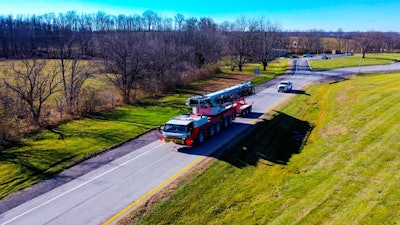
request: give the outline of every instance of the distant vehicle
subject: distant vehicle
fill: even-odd
[[[352,52],[346,52],[345,55],[352,56],[355,54]]]
[[[293,55],[289,54],[287,55],[286,56],[286,57],[291,59],[293,58],[297,58],[300,56],[296,55]]]
[[[313,57],[313,54],[309,53],[305,54],[304,53],[303,57]]]
[[[325,55],[324,54],[321,58],[322,59],[326,59],[324,60],[329,59],[331,58]]]
[[[278,92],[288,92],[292,90],[292,82],[290,81],[281,81],[278,86]]]

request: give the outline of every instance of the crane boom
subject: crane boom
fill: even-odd
[[[254,85],[250,82],[244,82],[246,83],[239,84],[216,92],[210,93],[200,96],[195,96],[187,99],[186,104],[191,107],[194,114],[216,115],[225,110],[229,106],[231,105],[232,101],[236,100],[242,97],[247,95],[254,94]]]

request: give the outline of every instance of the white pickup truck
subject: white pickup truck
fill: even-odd
[[[288,81],[281,81],[278,85],[278,92],[288,92],[292,90],[292,82]]]

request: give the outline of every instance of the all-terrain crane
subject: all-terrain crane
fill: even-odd
[[[245,116],[251,112],[252,104],[246,104],[245,96],[250,95],[255,93],[255,86],[250,82],[246,82],[223,90],[199,96],[194,96],[186,100],[186,105],[192,108],[192,112],[190,113],[177,116],[169,120],[165,125],[160,127],[161,137],[159,138],[167,142],[173,141],[178,144],[189,145],[200,144],[212,136],[230,125],[236,116]]]

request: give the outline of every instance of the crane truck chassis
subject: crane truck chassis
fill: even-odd
[[[192,112],[190,113],[180,115],[171,119],[164,125],[160,127],[160,139],[166,142],[173,142],[179,144],[191,146],[196,144],[200,144],[217,133],[226,128],[232,123],[236,116],[240,116],[245,117],[252,109],[252,104],[246,104],[245,96],[250,95],[255,93],[255,87],[249,81],[226,89],[200,96],[195,96],[187,99],[185,104],[192,108]]]

